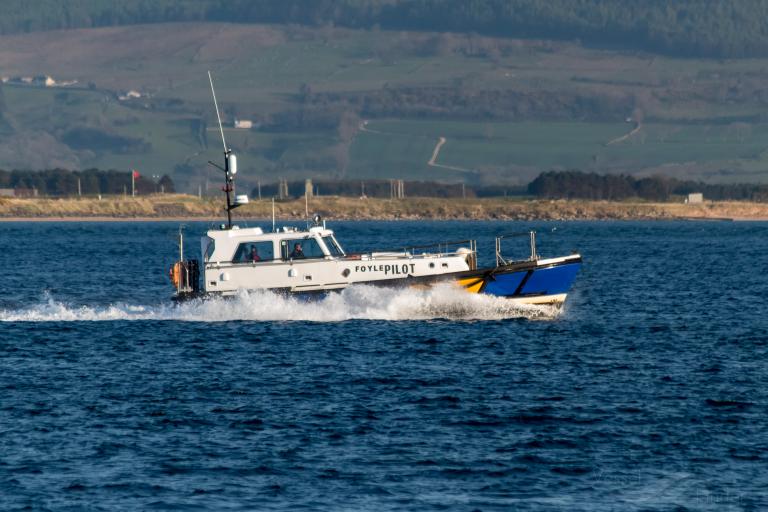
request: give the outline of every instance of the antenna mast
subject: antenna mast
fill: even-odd
[[[230,152],[226,145],[224,133],[216,97],[213,83],[212,76],[209,69],[208,75],[212,93],[216,113],[224,150],[225,156]]]
[[[211,72],[209,69],[208,75],[218,122],[224,151],[224,168],[210,161],[208,163],[222,170],[225,174],[225,185],[223,189],[226,195],[227,229],[232,229],[232,218],[231,211],[235,208],[242,205],[236,201],[233,205],[231,198],[231,194],[234,190],[234,176],[237,171],[236,158],[226,144],[223,128],[214,88]]]

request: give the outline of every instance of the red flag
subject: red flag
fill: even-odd
[[[135,179],[138,179],[140,177],[140,173],[138,171],[134,170],[132,171],[134,176],[131,176]]]

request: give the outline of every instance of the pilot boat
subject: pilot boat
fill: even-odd
[[[225,184],[227,223],[208,231],[201,239],[201,259],[184,260],[182,232],[179,241],[179,260],[171,266],[170,275],[175,288],[174,301],[204,298],[234,296],[242,290],[267,290],[278,293],[306,295],[317,295],[340,291],[354,285],[393,286],[432,286],[438,283],[451,283],[467,292],[487,294],[526,304],[544,304],[563,305],[583,260],[579,254],[550,258],[539,257],[536,247],[536,233],[532,231],[524,234],[530,241],[530,256],[521,260],[509,260],[502,255],[502,241],[517,234],[497,236],[495,242],[495,265],[479,268],[476,240],[465,240],[407,247],[394,251],[347,252],[338,241],[335,234],[318,215],[303,229],[289,227],[275,228],[274,212],[271,231],[267,232],[258,227],[242,228],[232,223],[232,210],[248,202],[246,195],[234,195],[234,179],[237,172],[237,158],[226,145],[210,72],[209,77],[224,148],[224,167],[209,163],[224,172]]]
[[[403,248],[399,251],[346,253],[333,232],[317,216],[313,224],[304,231],[288,226],[266,233],[259,227],[243,228],[231,224],[209,231],[201,239],[202,260],[179,260],[172,266],[171,273],[176,290],[174,300],[181,301],[193,298],[236,295],[239,290],[268,290],[280,293],[308,295],[324,294],[360,284],[380,286],[428,286],[449,281],[469,292],[504,297],[519,303],[562,305],[581,265],[581,257],[577,254],[553,258],[540,258],[536,252],[535,232],[526,233],[530,238],[531,255],[525,260],[505,261],[500,250],[502,240],[508,236],[496,238],[496,264],[478,269],[476,240],[466,240]]]

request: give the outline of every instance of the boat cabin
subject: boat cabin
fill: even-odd
[[[332,231],[319,226],[311,228],[307,231],[300,231],[290,227],[284,227],[273,233],[264,233],[261,228],[239,228],[235,225],[231,230],[210,230],[202,240],[202,253],[204,263],[220,266],[261,263],[281,261],[329,259],[337,257],[344,257],[345,253],[335,238]]]

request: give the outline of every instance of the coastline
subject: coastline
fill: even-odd
[[[329,219],[340,220],[581,220],[653,220],[768,221],[768,204],[748,202],[705,202],[697,204],[563,200],[537,200],[514,198],[482,198],[460,199],[426,198],[385,199],[324,196],[309,199],[309,214],[317,213]],[[121,196],[99,199],[93,198],[0,198],[0,222],[46,222],[183,221],[220,222],[224,217],[220,198],[198,198],[194,196],[175,194],[130,198]],[[235,219],[270,219],[272,214],[272,200],[257,200],[235,211]],[[305,203],[302,199],[274,202],[276,217],[285,220],[301,220],[305,218]]]

